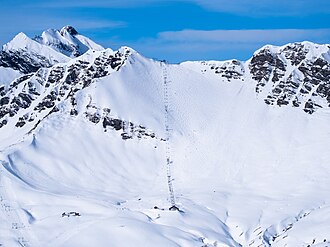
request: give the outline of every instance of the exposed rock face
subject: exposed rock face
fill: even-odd
[[[26,74],[35,72],[41,68],[47,68],[59,63],[69,62],[71,56],[72,58],[80,56],[90,50],[99,51],[104,50],[103,47],[95,43],[86,37],[81,35],[71,26],[66,26],[60,30],[50,29],[32,39],[28,37],[23,33],[19,33],[9,42],[3,46],[0,52],[0,67],[9,68],[21,72],[22,74]],[[1,75],[0,77],[0,86],[1,84]]]
[[[1,95],[0,102],[0,128],[15,120],[15,127],[22,128],[29,122],[28,130],[33,129],[40,123],[40,120],[54,113],[59,111],[58,106],[67,100],[71,105],[69,112],[71,116],[78,116],[80,113],[84,115],[87,120],[95,124],[101,124],[105,131],[112,129],[120,132],[123,140],[130,139],[134,136],[138,138],[146,137],[155,138],[155,134],[151,131],[140,125],[114,117],[110,115],[110,108],[101,109],[94,105],[90,104],[86,105],[84,112],[79,112],[77,108],[76,94],[81,90],[90,86],[95,79],[106,76],[122,67],[132,52],[129,48],[124,48],[116,52],[109,50],[105,50],[97,54],[93,60],[89,60],[84,58],[74,60],[67,64],[58,64],[48,69],[44,68],[39,69],[35,74],[30,74],[22,76],[11,83],[6,90],[3,86],[0,90]]]
[[[215,74],[217,74],[223,78],[226,78],[229,83],[232,79],[243,79],[244,72],[244,68],[241,62],[236,60],[231,60],[229,61],[222,63],[224,64],[209,63],[205,62],[206,66],[207,64],[211,70],[214,71]]]
[[[284,76],[285,70],[285,65],[281,59],[277,55],[273,53],[267,48],[262,50],[258,53],[253,56],[249,65],[250,72],[252,76],[252,80],[253,79],[257,81],[256,92],[260,92],[262,87],[264,87],[266,83],[270,81],[274,83],[280,80]]]
[[[213,61],[191,62],[186,62],[182,64],[187,67],[191,67],[204,74],[207,73],[214,74],[220,77],[218,78],[224,79],[228,82],[230,82],[234,80],[244,80],[244,76],[245,72],[244,65],[241,61],[235,60],[229,60],[224,62],[218,61]],[[197,65],[196,69],[194,67]]]
[[[301,43],[293,43],[295,44],[290,44],[284,47],[284,48],[282,51],[286,59],[290,61],[291,65],[296,66],[303,61],[308,53],[308,49]]]
[[[292,44],[282,47],[275,47],[267,46],[254,54],[248,65],[252,79],[256,80],[256,92],[261,93],[265,91],[263,95],[266,95],[265,102],[270,105],[276,105],[281,106],[286,105],[290,105],[294,107],[302,107],[305,112],[311,114],[319,108],[330,107],[330,70],[329,72],[330,64],[328,58],[329,47],[325,45],[320,46],[306,42]]]
[[[131,139],[135,137],[140,139],[143,138],[156,138],[156,134],[150,130],[143,126],[135,124],[129,121],[127,121],[111,116],[111,109],[107,108],[101,109],[95,106],[88,105],[86,108],[85,117],[91,122],[95,124],[101,123],[106,133],[109,130],[114,130],[120,133],[123,140]]]
[[[3,46],[0,52],[0,67],[7,68],[18,71],[22,74],[34,73],[41,68],[47,68],[52,66],[58,63],[63,63],[68,62],[70,58],[54,50],[47,46],[40,44],[26,36],[24,33],[19,33],[9,42]],[[1,82],[1,75],[0,77],[0,84]]]
[[[11,68],[15,70],[17,70],[23,73],[24,74],[35,72],[39,69],[41,68],[45,68],[50,67],[54,64],[56,64],[54,62],[50,61],[45,57],[41,55],[24,51],[25,50],[18,50],[14,51],[0,51],[0,66],[5,67]]]
[[[330,107],[330,94],[329,90],[330,86],[330,45],[320,45],[308,42],[303,42],[290,44],[280,47],[267,45],[255,52],[251,59],[245,62],[241,62],[236,60],[222,61],[183,62],[182,65],[197,72],[207,75],[218,76],[223,82],[236,83],[247,83],[255,85],[255,91],[258,97],[263,99],[266,104],[277,106],[289,106],[297,108],[302,108],[305,112],[310,114],[314,113],[317,109]]]
[[[62,36],[65,35],[66,32],[71,35],[73,36],[78,34],[78,32],[74,27],[70,26],[66,26],[61,29],[60,33]]]

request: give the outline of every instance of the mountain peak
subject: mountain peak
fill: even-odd
[[[60,31],[60,34],[63,36],[67,33],[71,35],[71,36],[75,36],[75,35],[79,34],[75,28],[69,25],[66,25],[68,26],[64,26]]]
[[[13,38],[13,40],[17,40],[20,39],[18,40],[24,39],[25,40],[30,38],[25,34],[26,33],[20,32]]]
[[[311,53],[311,56],[317,56],[328,51],[330,47],[326,44],[318,44],[313,42],[307,41],[301,41],[303,42],[299,42],[289,43],[282,46],[270,45],[269,44],[262,47],[254,52],[254,55],[258,54],[261,52],[266,52],[274,54],[279,54],[287,51],[292,52],[299,52],[303,51],[307,53]]]
[[[49,29],[43,32],[41,36],[34,37],[34,40],[43,45],[49,46],[54,50],[67,56],[72,58],[77,57],[83,54],[89,50],[89,49],[94,50],[103,50],[104,48],[83,35],[80,35],[74,27],[68,25],[59,30],[53,29]]]
[[[3,50],[8,50],[21,48],[25,46],[26,42],[31,41],[32,41],[27,35],[22,32],[20,32],[9,42],[3,46]]]

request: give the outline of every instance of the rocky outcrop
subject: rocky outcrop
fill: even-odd
[[[77,108],[77,93],[81,90],[88,87],[98,78],[104,77],[120,69],[125,63],[133,51],[128,48],[123,48],[116,52],[109,50],[105,50],[96,54],[90,53],[96,56],[91,60],[84,57],[78,58],[67,64],[58,64],[50,68],[41,68],[37,72],[22,76],[11,83],[8,88],[2,87],[0,90],[1,95],[0,102],[0,129],[14,121],[14,125],[18,128],[23,128],[29,123],[27,132],[37,127],[41,119],[59,111],[59,105],[66,101],[70,103],[69,115],[75,117],[81,114],[89,121],[94,124],[100,124],[105,131],[114,130],[120,133],[122,139],[126,140],[134,137],[141,138],[155,138],[156,136],[152,131],[143,126],[126,121],[110,115],[110,108],[101,109],[97,106],[90,103],[85,107],[85,111],[80,112]]]
[[[318,108],[330,107],[330,62],[326,59],[326,55],[330,48],[325,45],[322,46],[306,42],[302,43],[296,43],[281,47],[267,46],[255,53],[248,65],[252,79],[256,82],[256,93],[266,95],[264,99],[265,104],[283,106],[290,105],[294,107],[301,107],[306,113],[313,114]]]
[[[32,53],[24,51],[25,50],[17,50],[13,51],[0,51],[0,66],[5,67],[11,68],[15,70],[17,70],[23,73],[24,74],[35,72],[39,69],[41,68],[45,68],[50,67],[56,63],[57,62],[50,61],[45,57],[39,54]]]

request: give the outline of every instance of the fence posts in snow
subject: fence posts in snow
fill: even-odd
[[[172,180],[173,182],[172,173],[172,169],[173,163],[172,156],[172,152],[170,144],[170,138],[171,134],[170,121],[170,87],[171,82],[168,78],[167,66],[165,62],[162,61],[161,63],[163,75],[164,101],[164,111],[165,137],[165,146],[166,162],[167,176],[167,180],[169,192],[171,206],[169,209],[173,211],[178,210],[178,209],[177,205],[176,207],[174,190]]]

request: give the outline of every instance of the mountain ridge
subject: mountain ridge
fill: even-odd
[[[256,51],[248,61],[200,61],[171,64],[146,58],[127,46],[115,51],[108,49],[95,50],[91,48],[77,57],[66,56],[67,61],[44,65],[33,53],[22,57],[27,65],[32,61],[37,66],[22,71],[19,60],[12,68],[9,63],[5,69],[20,72],[12,75],[13,81],[0,84],[0,200],[2,204],[0,212],[0,244],[7,246],[110,246],[203,246],[257,247],[310,246],[326,247],[330,244],[329,229],[330,202],[328,196],[330,167],[329,136],[329,47],[306,42],[289,44],[281,47],[266,46]],[[65,27],[62,32],[72,36],[80,35],[74,28]],[[50,48],[50,54],[64,54],[34,40],[33,45]],[[173,205],[172,196],[177,210],[169,210]],[[54,37],[62,34],[59,29]],[[312,47],[309,54],[306,49]]]
[[[31,133],[43,119],[58,111],[65,102],[71,101],[70,115],[74,116],[79,113],[76,107],[76,97],[77,93],[90,85],[99,78],[106,77],[123,68],[129,58],[129,63],[134,63],[136,58],[140,60],[148,60],[129,47],[122,47],[117,52],[110,49],[94,50],[92,46],[83,54],[77,57],[69,58],[53,47],[51,43],[47,45],[29,38],[21,32],[13,40],[3,47],[3,52],[21,51],[20,45],[24,47],[26,54],[31,49],[30,57],[39,56],[38,51],[51,51],[49,57],[63,57],[62,63],[56,60],[42,64],[42,57],[37,71],[24,71],[33,73],[23,74],[8,85],[0,86],[0,132],[11,135],[7,129],[14,125],[26,133]],[[225,83],[230,83],[240,84],[243,88],[247,83],[251,87],[255,87],[255,94],[258,99],[262,99],[267,105],[285,106],[289,105],[294,108],[301,108],[307,113],[312,114],[320,109],[330,107],[330,76],[329,45],[319,45],[308,42],[293,43],[282,46],[275,46],[267,45],[256,51],[250,59],[244,62],[236,60],[216,61],[184,62],[178,65],[170,66],[182,66],[187,69],[201,74],[206,79],[210,76]],[[92,113],[85,113],[87,119],[95,123],[102,121],[104,126],[109,125],[119,130],[123,129],[124,121],[117,118],[106,119],[107,110]],[[72,38],[80,34],[71,26],[67,26],[59,30],[50,29],[43,33],[44,37],[55,33],[53,40],[60,35],[68,35]],[[131,135],[124,131],[122,134],[123,138],[130,139]],[[61,37],[59,43],[63,42]],[[13,70],[17,69],[15,64]],[[316,71],[315,75],[310,73]]]

